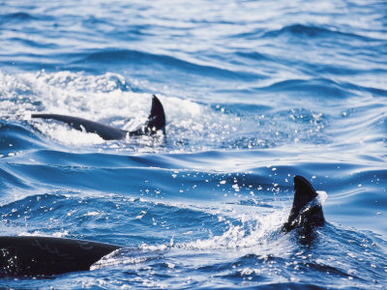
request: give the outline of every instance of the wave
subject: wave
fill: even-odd
[[[5,24],[11,21],[14,22],[27,22],[39,19],[37,18],[31,14],[24,12],[16,12],[14,13],[4,14],[0,16],[0,25],[3,24]]]
[[[82,59],[74,63],[84,62],[89,63],[109,63],[110,65],[116,63],[132,65],[152,65],[153,67],[162,66],[169,69],[181,70],[191,74],[197,74],[203,76],[209,76],[218,78],[235,79],[245,78],[249,79],[258,77],[242,71],[234,71],[217,67],[194,63],[178,58],[166,55],[154,54],[147,52],[132,50],[105,49],[101,51],[95,51],[74,55],[67,55],[74,60],[74,56]]]
[[[67,146],[85,147],[91,150],[96,146],[102,150],[137,150],[139,145],[143,150],[153,152],[194,151],[208,150],[212,148],[237,149],[272,148],[292,143],[340,145],[356,139],[376,140],[383,141],[384,116],[383,111],[384,106],[383,91],[379,90],[382,98],[378,98],[373,89],[361,88],[352,84],[338,82],[322,78],[306,80],[299,79],[282,81],[254,89],[259,95],[258,100],[245,103],[218,103],[209,106],[173,97],[159,96],[167,112],[167,124],[168,138],[163,142],[156,143],[148,138],[132,139],[125,142],[106,142],[96,135],[73,130],[63,124],[29,119],[30,113],[39,111],[72,115],[104,123],[124,129],[135,129],[148,114],[151,94],[136,93],[131,90],[132,85],[121,75],[109,73],[95,76],[68,72],[47,73],[43,71],[35,74],[22,74],[15,76],[2,74],[0,81],[6,84],[1,88],[3,96],[0,113],[5,121],[3,126],[17,126],[9,131],[27,130],[14,138],[26,139],[26,146],[33,144],[44,147],[43,143],[49,138]],[[370,94],[367,98],[358,96],[360,89]],[[276,103],[274,106],[271,97],[276,94]],[[37,133],[42,141],[30,136]],[[368,132],[369,138],[363,135],[364,130]],[[16,123],[12,124],[16,120],[24,123]],[[332,122],[339,123],[332,126]],[[9,139],[13,137],[3,135]]]
[[[250,31],[231,35],[230,38],[234,39],[244,39],[252,41],[257,40],[263,40],[268,39],[273,41],[278,38],[292,37],[294,41],[297,39],[306,41],[335,39],[340,41],[344,40],[359,41],[366,43],[373,42],[380,42],[382,39],[378,37],[372,37],[351,32],[340,31],[340,28],[333,25],[325,25],[317,26],[308,24],[294,23],[296,24],[285,25],[278,29],[274,29],[270,30],[266,27],[255,28]]]
[[[30,4],[15,1],[0,3],[1,52],[0,91],[0,229],[4,235],[40,235],[93,240],[125,246],[108,263],[102,262],[91,271],[65,274],[54,279],[1,279],[0,288],[121,288],[128,285],[140,288],[201,288],[280,287],[383,288],[386,284],[385,242],[386,128],[385,2],[346,2],[232,1],[164,1],[96,3],[69,0],[65,2]],[[167,116],[166,137],[158,141],[148,138],[107,141],[94,134],[76,131],[61,123],[31,119],[31,113],[40,112],[73,115],[124,129],[136,129],[148,116],[153,92],[160,98]],[[313,242],[309,244],[294,232],[285,235],[279,232],[293,202],[293,175],[303,175],[328,196],[323,206],[327,226],[316,229]]]
[[[278,30],[269,31],[265,33],[262,37],[267,38],[280,37],[290,35],[299,38],[308,40],[315,39],[321,39],[325,38],[330,39],[355,39],[360,40],[366,42],[375,41],[375,39],[364,36],[357,34],[339,31],[336,27],[319,26],[315,26],[300,24],[291,24],[293,25],[288,25]]]
[[[256,90],[266,92],[282,92],[291,93],[299,95],[303,95],[307,94],[311,98],[320,98],[325,101],[331,99],[339,99],[352,97],[349,94],[347,89],[340,84],[332,80],[320,78],[321,79],[312,79],[304,80],[298,79],[281,81],[262,88],[257,88]]]

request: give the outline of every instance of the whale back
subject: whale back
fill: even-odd
[[[63,122],[67,124],[77,130],[97,134],[101,137],[106,140],[119,140],[124,139],[127,135],[131,136],[150,135],[156,134],[158,130],[161,130],[164,135],[165,133],[165,115],[163,107],[161,103],[157,97],[153,94],[151,111],[146,122],[143,126],[137,130],[130,132],[123,130],[110,126],[78,117],[56,114],[32,114],[31,117],[34,118],[51,119]]]
[[[53,275],[76,271],[83,271],[90,270],[90,266],[99,260],[104,256],[112,252],[120,247],[114,245],[78,240],[47,237],[17,237],[10,236],[6,237],[0,237],[0,276],[40,276]]]
[[[75,129],[81,131],[85,131],[85,132],[98,134],[101,137],[106,140],[115,140],[124,139],[127,133],[128,132],[111,126],[106,125],[96,122],[81,118],[77,117],[55,114],[32,114],[31,117],[34,118],[51,119],[63,122],[69,125]]]

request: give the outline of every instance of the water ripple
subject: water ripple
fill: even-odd
[[[70,0],[65,2],[44,2],[7,1],[0,3],[1,48],[0,61],[0,227],[3,235],[38,235],[84,239],[123,245],[122,249],[98,262],[91,271],[65,274],[51,279],[1,279],[0,286],[7,288],[219,288],[386,288],[386,261],[386,131],[386,4],[382,1],[271,1],[133,1],[95,2]],[[37,112],[66,114],[88,119],[126,130],[137,129],[149,115],[152,94],[157,94],[167,115],[166,137],[157,139],[146,137],[107,141],[97,135],[79,131],[59,122],[31,119],[31,114]],[[279,231],[293,203],[293,175],[303,175],[328,196],[323,205],[327,225],[316,230],[308,239],[293,232],[286,235]]]

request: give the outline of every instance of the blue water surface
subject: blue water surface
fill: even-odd
[[[0,235],[33,235],[83,239],[122,245],[123,249],[93,265],[92,271],[65,274],[48,278],[1,278],[0,287],[73,288],[239,288],[243,287],[286,288],[350,288],[381,289],[387,287],[387,197],[386,118],[387,104],[387,6],[386,1],[235,1],[136,1],[32,1],[6,0],[0,2]],[[131,130],[144,123],[149,113],[152,94],[157,94],[164,106],[167,118],[166,136],[157,138],[144,137],[107,142],[97,135],[76,131],[63,124],[30,118],[31,113],[41,112],[68,114]],[[323,206],[327,224],[317,230],[312,243],[302,244],[295,233],[282,234],[279,229],[287,217],[293,198],[293,175],[302,175],[327,196]]]

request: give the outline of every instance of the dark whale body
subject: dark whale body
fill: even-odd
[[[9,237],[5,236],[0,238],[0,276],[36,276],[53,275],[77,271],[86,271],[90,269],[90,266],[99,260],[104,256],[121,247],[113,245],[80,240],[46,237],[34,237],[30,236],[18,237]]]
[[[115,245],[86,241],[69,239],[46,237],[24,237],[4,236],[0,238],[0,276],[11,276],[15,277],[30,276],[45,276],[61,274],[69,272],[82,271],[90,270],[90,267],[106,255],[122,247]],[[282,231],[286,233],[298,228],[304,231],[312,231],[314,227],[319,227],[324,225],[324,218],[321,206],[316,200],[317,194],[312,185],[304,178],[300,176],[295,176],[294,181],[294,187],[295,191],[293,205],[288,220],[282,227]]]
[[[151,111],[146,122],[142,127],[137,130],[133,131],[129,131],[123,130],[117,128],[92,121],[81,118],[71,116],[55,114],[32,114],[31,117],[34,118],[51,119],[63,122],[78,130],[97,134],[106,140],[117,140],[124,139],[128,136],[132,136],[151,135],[155,134],[160,129],[165,135],[165,123],[166,125],[164,109],[162,105],[158,98],[154,95],[153,95]]]

